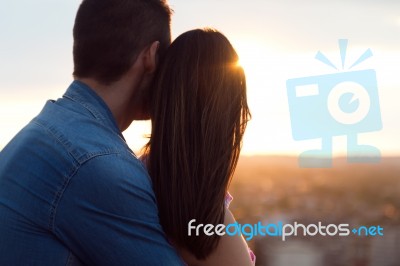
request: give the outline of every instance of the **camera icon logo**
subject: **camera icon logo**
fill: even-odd
[[[299,163],[301,167],[311,167],[326,168],[332,166],[332,137],[343,135],[347,136],[347,160],[351,163],[372,163],[380,161],[380,151],[376,147],[358,144],[357,135],[361,133],[378,131],[382,129],[382,124],[376,75],[375,70],[369,69],[368,70],[352,71],[317,76],[289,79],[286,83],[292,131],[292,135],[295,140],[301,140],[322,139],[322,149],[305,151],[299,156]],[[344,68],[347,46],[347,40],[339,40],[343,68]],[[355,66],[372,56],[372,52],[368,49],[350,68]],[[316,58],[326,64],[337,69],[322,53],[318,52]]]

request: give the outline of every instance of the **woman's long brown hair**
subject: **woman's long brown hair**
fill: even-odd
[[[224,219],[224,199],[238,160],[243,136],[250,113],[247,105],[245,76],[243,70],[238,64],[238,57],[233,47],[225,36],[213,29],[189,31],[181,35],[173,42],[159,66],[155,79],[151,113],[152,123],[152,133],[147,149],[147,159],[148,169],[151,176],[159,210],[160,222],[169,239],[176,245],[187,249],[199,259],[205,259],[218,245],[219,235],[209,236],[204,234],[188,236],[188,222],[196,218],[196,224],[222,224]]]

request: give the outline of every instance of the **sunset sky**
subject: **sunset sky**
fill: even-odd
[[[373,56],[351,70],[372,69],[376,70],[383,127],[381,131],[359,134],[359,142],[375,146],[386,156],[400,155],[400,0],[339,0],[335,1],[321,0],[280,0],[251,0],[247,1],[231,0],[169,0],[174,11],[172,26],[173,38],[186,31],[194,28],[209,27],[218,29],[228,37],[236,48],[246,72],[248,83],[248,98],[253,117],[246,132],[243,149],[244,154],[265,154],[296,155],[305,150],[318,147],[319,140],[294,141],[292,135],[286,85],[288,79],[346,72],[351,63],[355,62],[367,49],[371,49]],[[33,1],[29,0],[9,1],[1,0],[0,21],[0,150],[28,122],[40,111],[46,100],[60,97],[72,80],[72,30],[75,14],[80,2],[76,0],[61,1],[41,0]],[[149,122],[136,122],[124,134],[131,147],[137,151],[146,141],[142,136],[149,133]],[[348,39],[347,63],[342,70],[338,39]],[[334,154],[343,155],[346,150],[346,137],[334,137]],[[315,59],[318,50],[340,69],[334,69]]]

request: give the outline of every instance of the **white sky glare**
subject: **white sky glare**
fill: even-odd
[[[231,0],[169,0],[174,12],[172,23],[173,38],[192,28],[212,27],[222,31],[232,42],[238,52],[246,72],[248,83],[248,98],[253,116],[246,133],[243,150],[244,154],[285,154],[294,155],[319,145],[319,141],[294,141],[291,134],[290,119],[286,90],[286,80],[291,78],[313,76],[337,72],[314,59],[317,50],[323,52],[333,63],[340,65],[338,39],[349,39],[347,61],[353,61],[370,47],[374,56],[358,66],[354,70],[375,69],[377,74],[383,130],[360,135],[360,142],[376,146],[381,150],[383,155],[400,155],[400,124],[397,120],[400,116],[400,41],[400,1],[392,0],[381,1],[367,0],[338,1],[318,0],[292,1],[252,0],[247,1]],[[81,1],[75,0],[61,1],[41,0],[33,1],[29,0],[9,1],[0,0],[0,149],[31,119],[39,112],[46,100],[60,97],[72,80],[72,30],[75,14]],[[125,134],[129,144],[137,151],[146,140],[141,137],[149,131],[145,123],[135,123]],[[345,154],[345,142],[341,137],[334,140],[334,154]]]

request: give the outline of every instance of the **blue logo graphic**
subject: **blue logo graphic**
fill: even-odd
[[[322,149],[305,151],[300,155],[299,160],[300,167],[319,168],[327,168],[332,166],[332,137],[343,135],[347,136],[347,160],[351,163],[375,163],[380,161],[380,150],[373,146],[359,144],[357,140],[357,134],[361,133],[377,131],[382,129],[376,73],[373,69],[356,71],[350,71],[354,67],[372,56],[372,52],[369,48],[348,69],[349,71],[331,74],[290,79],[286,82],[291,120],[292,133],[294,140],[301,140],[322,139]],[[342,62],[342,69],[345,69],[347,46],[348,40],[339,40],[339,44]],[[325,64],[338,70],[336,66],[319,51],[315,58]]]

